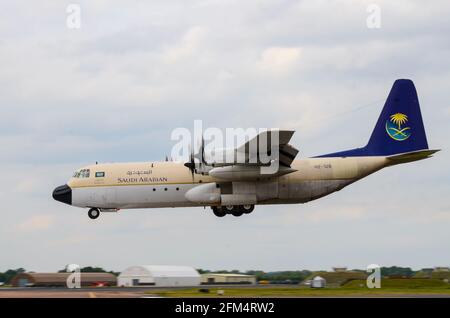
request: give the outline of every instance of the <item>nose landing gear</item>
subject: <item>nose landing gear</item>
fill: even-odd
[[[247,214],[251,213],[254,209],[254,205],[237,205],[235,206],[232,205],[228,206],[212,206],[211,209],[212,209],[215,216],[219,217],[223,217],[227,214],[230,214],[236,217],[242,216],[243,214]]]
[[[90,219],[97,219],[100,215],[100,210],[96,208],[92,208],[88,211],[88,215]]]

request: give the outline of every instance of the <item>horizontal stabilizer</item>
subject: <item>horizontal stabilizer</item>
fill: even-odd
[[[366,146],[364,147],[323,155],[317,157],[345,157],[368,156],[393,156],[417,152],[422,153],[423,150],[428,150],[428,145],[417,93],[414,83],[410,80],[406,79],[398,79],[394,83],[370,138]],[[414,160],[424,159],[420,156],[419,159]]]
[[[388,156],[387,158],[390,162],[391,165],[416,161],[426,159],[430,157],[435,153],[441,150],[439,149],[433,150],[425,149],[427,150],[422,150],[410,152],[399,154]]]

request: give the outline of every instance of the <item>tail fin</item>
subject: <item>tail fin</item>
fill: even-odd
[[[396,154],[428,149],[428,145],[422,118],[417,93],[412,80],[400,79],[395,81],[373,132],[365,149],[369,155],[381,155],[386,156]]]
[[[398,79],[394,83],[380,116],[373,131],[368,143],[365,147],[321,156],[318,157],[335,157],[358,156],[388,156],[428,149],[428,145],[420,109],[417,93],[414,85],[412,81],[407,79]]]

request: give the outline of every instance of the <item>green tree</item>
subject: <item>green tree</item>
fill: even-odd
[[[290,281],[293,282],[301,282],[312,273],[308,270],[294,271],[288,271],[266,272],[259,270],[253,270],[251,271],[247,271],[246,274],[251,275],[255,275],[258,280],[262,280],[282,282]]]
[[[97,267],[87,266],[80,269],[80,272],[85,273],[110,273],[116,276],[118,276],[120,273],[112,271],[108,271],[100,267]],[[59,270],[58,273],[65,273],[66,271],[66,269],[61,269],[63,270]]]
[[[23,268],[20,268],[16,269],[9,269],[5,272],[4,273],[0,273],[0,282],[2,282],[6,284],[8,284],[10,283],[12,278],[18,274],[27,271]]]
[[[408,278],[413,276],[415,272],[410,268],[408,267],[404,267],[392,266],[390,267],[381,267],[381,275],[384,277],[394,276],[403,277],[408,277]]]

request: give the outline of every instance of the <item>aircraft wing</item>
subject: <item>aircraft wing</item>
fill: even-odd
[[[280,152],[278,158],[281,166],[290,167],[291,164],[300,150],[297,149],[288,143],[296,131],[290,130],[268,130],[263,132],[262,132],[242,145],[237,148],[236,151],[237,156],[245,157],[245,163],[254,163],[259,164],[260,162],[258,154],[267,155],[272,155],[272,152],[276,151]]]
[[[200,151],[195,155],[191,155],[190,162],[184,163],[193,173],[202,174],[208,174],[219,179],[229,181],[252,180],[262,177],[271,177],[284,175],[297,171],[290,166],[297,155],[299,151],[289,143],[295,131],[289,130],[269,130],[262,132],[236,148],[232,148],[214,149],[214,155],[205,150],[203,139]],[[277,161],[276,170],[271,172],[265,167],[273,167],[274,161]],[[198,162],[194,161],[198,158]]]

